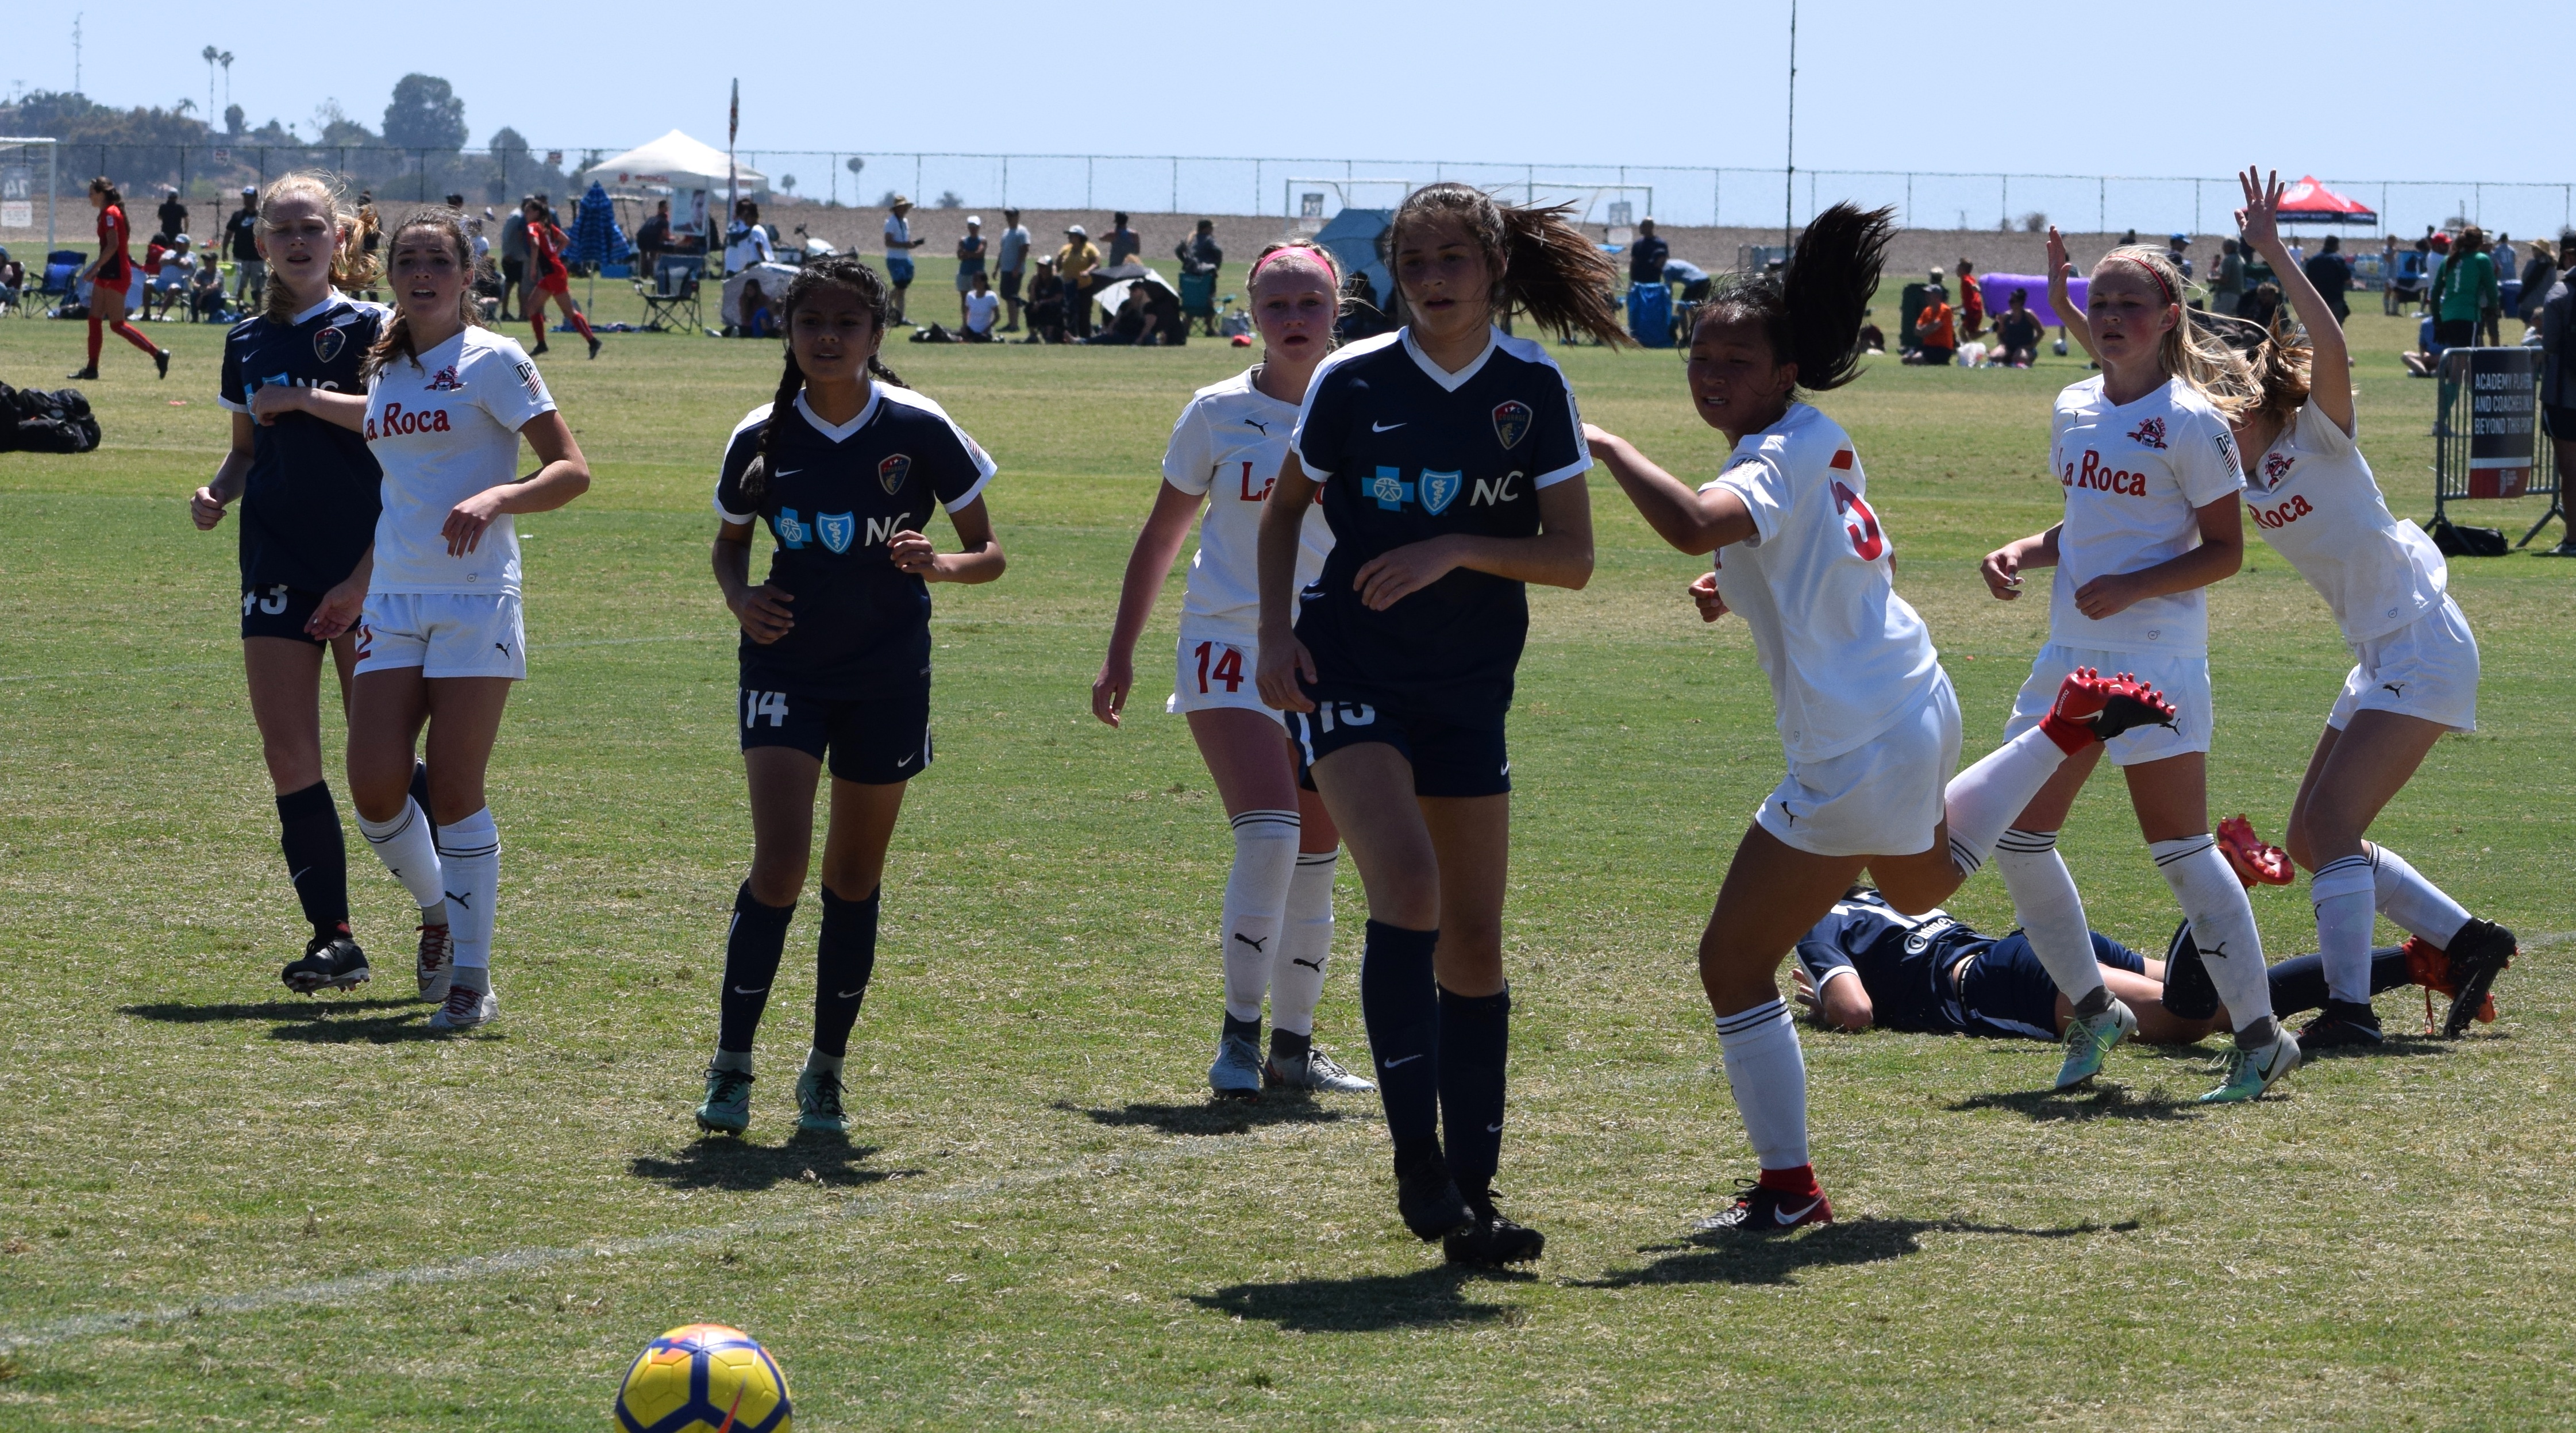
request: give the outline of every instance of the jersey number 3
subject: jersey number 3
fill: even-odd
[[[1873,561],[1885,551],[1883,535],[1873,512],[1863,499],[1838,480],[1833,487],[1838,512],[1845,516],[1846,531],[1858,556],[1865,561]]]
[[[1210,679],[1222,682],[1228,694],[1237,693],[1244,679],[1241,650],[1229,645],[1204,641],[1196,647],[1198,691],[1202,695],[1210,693]]]

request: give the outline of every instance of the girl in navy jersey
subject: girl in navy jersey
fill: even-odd
[[[1224,976],[1224,1018],[1209,1084],[1220,1097],[1256,1096],[1265,1084],[1356,1093],[1375,1088],[1312,1047],[1312,1022],[1330,956],[1338,835],[1318,795],[1298,787],[1296,751],[1257,689],[1257,535],[1265,498],[1276,478],[1310,377],[1329,349],[1338,306],[1339,272],[1328,252],[1306,243],[1276,243],[1256,258],[1248,285],[1253,316],[1265,346],[1261,364],[1195,393],[1174,427],[1157,500],[1131,556],[1106,659],[1091,691],[1094,715],[1115,727],[1134,683],[1134,646],[1201,503],[1208,506],[1184,598],[1174,691],[1166,709],[1183,713],[1227,809],[1235,842],[1219,937]],[[1319,505],[1306,507],[1294,580],[1302,587],[1318,575],[1332,540]],[[1258,1045],[1265,992],[1274,1018],[1270,1052],[1265,1062]]]
[[[428,1028],[449,1032],[480,1026],[499,1013],[490,975],[500,842],[485,796],[485,774],[512,683],[527,675],[514,515],[559,509],[588,489],[590,470],[534,365],[514,342],[481,326],[472,289],[473,253],[462,214],[435,207],[410,216],[389,238],[394,311],[363,365],[370,389],[362,399],[308,390],[307,408],[363,433],[385,476],[373,544],[355,572],[327,593],[313,621],[316,635],[333,636],[355,624],[359,634],[347,763],[361,827],[385,864],[408,883],[430,871],[447,906],[452,961]],[[409,792],[419,749],[425,748],[430,809],[423,814]],[[539,459],[535,473],[515,477],[522,437]]]
[[[1500,953],[1510,785],[1504,728],[1527,622],[1526,582],[1581,589],[1593,563],[1584,442],[1570,387],[1540,344],[1498,333],[1494,323],[1518,307],[1543,328],[1625,343],[1608,296],[1616,270],[1557,210],[1505,207],[1466,185],[1440,183],[1407,196],[1387,234],[1409,324],[1333,354],[1311,380],[1259,530],[1258,686],[1265,702],[1286,712],[1306,771],[1352,851],[1370,907],[1361,976],[1362,1005],[1394,1146],[1399,1212],[1417,1237],[1443,1240],[1450,1261],[1490,1265],[1538,1258],[1544,1239],[1496,1212],[1492,1190],[1503,1122],[1510,997]],[[1295,588],[1307,512],[1319,488],[1335,543],[1316,582]]]
[[[797,1083],[800,1130],[834,1135],[844,1130],[842,1070],[847,1041],[874,967],[883,865],[908,781],[931,765],[929,582],[985,583],[1000,576],[1006,563],[981,497],[995,470],[990,458],[936,403],[907,389],[876,358],[888,324],[889,295],[878,273],[852,256],[809,263],[788,285],[780,309],[788,350],[775,398],[738,424],[724,453],[714,499],[720,523],[712,554],[717,583],[741,628],[739,716],[755,843],[751,871],[738,892],[726,945],[718,1043],[696,1119],[704,1129],[738,1133],[748,1127],[753,1040],[810,865],[816,785],[827,763],[833,779],[825,849],[813,1043]],[[749,573],[754,526],[765,525],[776,543],[766,581],[754,586]],[[947,511],[961,550],[941,554],[923,532],[937,509]]]
[[[1859,332],[1892,230],[1891,213],[1834,205],[1810,222],[1783,274],[1735,284],[1707,302],[1695,321],[1686,373],[1695,410],[1734,444],[1719,478],[1695,493],[1615,435],[1587,427],[1587,441],[1652,527],[1682,552],[1718,554],[1714,572],[1693,589],[1709,621],[1731,609],[1745,619],[1772,690],[1789,773],[1761,805],[1735,852],[1699,945],[1699,972],[1719,1030],[1724,1067],[1760,1168],[1730,1208],[1702,1222],[1702,1228],[1770,1235],[1833,1217],[1808,1157],[1805,1074],[1794,1025],[1776,984],[1779,966],[1866,867],[1897,910],[1928,912],[1977,868],[2009,819],[2068,757],[2127,724],[2171,717],[2152,693],[2090,673],[2069,674],[2044,722],[1953,779],[1962,734],[1956,699],[1918,614],[1894,591],[1892,542],[1868,501],[1866,473],[1849,435],[1800,396],[1838,388],[1858,375]]]
[[[2281,314],[2253,356],[2259,400],[2236,415],[2245,508],[2256,529],[2324,597],[2356,659],[2313,752],[2294,805],[2286,838],[2291,857],[2308,871],[2330,998],[2323,1014],[2299,1031],[2301,1049],[2378,1045],[2383,1036],[2370,1004],[2373,913],[2382,912],[2447,957],[2457,989],[2444,1025],[2447,1036],[2460,1035],[2515,952],[2514,933],[2471,914],[2394,853],[2363,836],[2445,732],[2475,730],[2480,657],[2464,615],[2447,592],[2447,566],[2439,550],[2413,522],[2393,517],[2359,448],[2345,340],[2331,307],[2290,257],[2276,227],[2282,184],[2251,169],[2240,176],[2245,201],[2236,226],[2273,268],[2307,336],[2303,345]]]
[[[1989,553],[1981,572],[1996,598],[2017,600],[2025,571],[2056,566],[2048,637],[2016,701],[2007,736],[2032,728],[2064,673],[2086,667],[2129,669],[2173,696],[2179,715],[2174,725],[2136,730],[2108,743],[2154,860],[2190,922],[2213,984],[2236,1026],[2222,1084],[2200,1097],[2207,1104],[2256,1099],[2299,1065],[2299,1044],[2272,1016],[2261,944],[2245,889],[2210,828],[2205,781],[2212,726],[2204,588],[2236,572],[2244,553],[2240,460],[2230,418],[2255,396],[2245,363],[2184,311],[2184,278],[2161,249],[2121,246],[2095,265],[2082,324],[2102,373],[2066,388],[2055,404],[2051,459],[2066,505],[2061,523]],[[2081,897],[2056,846],[2058,829],[2100,756],[2088,750],[2067,761],[1998,843],[1997,861],[2033,950],[2075,1005],[2057,1085],[2064,1090],[2091,1080],[2112,1048],[2136,1029],[2134,1014],[2098,978]],[[2051,231],[2052,302],[2067,315],[2065,248]]]
[[[127,301],[135,274],[129,251],[130,233],[119,190],[104,176],[92,180],[88,195],[97,213],[98,256],[83,274],[91,284],[87,325],[87,359],[84,368],[66,376],[76,380],[97,380],[104,328],[112,327],[118,335],[153,358],[159,376],[166,377],[171,355],[126,321]]]
[[[356,659],[355,635],[318,636],[314,617],[325,593],[354,571],[374,537],[381,472],[361,435],[322,416],[307,401],[314,393],[354,398],[365,390],[360,368],[386,317],[383,308],[350,300],[344,291],[372,281],[372,265],[349,243],[355,220],[329,177],[299,172],[272,182],[259,197],[254,239],[269,267],[263,314],[236,325],[227,336],[218,401],[231,412],[231,446],[212,481],[193,495],[192,516],[200,530],[213,530],[240,499],[241,634],[252,709],[275,790],[283,853],[312,933],[303,957],[285,967],[282,980],[300,993],[350,988],[371,978],[368,961],[349,928],[345,849],[337,810],[323,774],[318,705],[322,653],[332,655],[345,712]],[[412,874],[422,907],[419,961],[424,985],[445,968],[445,904],[432,869]]]

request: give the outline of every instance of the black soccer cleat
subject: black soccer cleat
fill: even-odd
[[[2518,949],[2514,932],[2490,922],[2473,917],[2452,937],[2447,946],[2451,978],[2457,988],[2443,1023],[2442,1032],[2445,1039],[2458,1039],[2484,1003],[2496,976],[2509,966]]]
[[[99,371],[94,365],[66,374],[67,379],[78,381],[97,381],[100,377]]]
[[[153,356],[159,378],[166,379],[172,354],[168,349],[156,349]]]
[[[2192,936],[2189,920],[2179,924],[2167,948],[2161,1002],[2169,1013],[2183,1019],[2206,1019],[2216,1014],[2221,1004],[2200,952]]]
[[[346,934],[316,935],[309,943],[305,956],[283,968],[280,978],[291,991],[309,995],[325,990],[347,990],[371,980],[371,972],[364,952],[352,938]]]
[[[1733,1207],[1695,1223],[1695,1232],[1734,1234],[1755,1237],[1769,1237],[1809,1225],[1830,1223],[1833,1217],[1830,1204],[1821,1192],[1793,1195],[1761,1186],[1756,1180],[1736,1180],[1739,1193]]]
[[[2375,1049],[2384,1043],[2384,1032],[2370,1004],[2329,999],[2323,1012],[2299,1030],[2297,1038],[2303,1054],[2338,1048]]]
[[[1409,1230],[1424,1242],[1440,1239],[1473,1223],[1475,1217],[1451,1175],[1435,1139],[1418,1150],[1398,1150],[1395,1163],[1400,1214]]]
[[[594,336],[588,338],[588,358],[594,360],[598,357],[603,346],[601,341]]]
[[[1443,1236],[1444,1256],[1450,1264],[1489,1268],[1536,1261],[1544,1252],[1545,1236],[1500,1214],[1489,1198],[1469,1200],[1472,1222]]]

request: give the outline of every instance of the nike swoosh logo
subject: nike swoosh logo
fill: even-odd
[[[908,765],[915,759],[915,755],[908,755],[899,759],[895,764],[899,769]]]
[[[801,472],[801,469],[792,469],[788,470],[781,470],[772,476],[783,478],[794,475]]]
[[[1421,1052],[1397,1059],[1381,1061],[1382,1068],[1391,1069],[1424,1057]]]
[[[848,991],[838,992],[836,998],[844,1000],[856,998],[863,993],[864,987]]]
[[[300,882],[303,875],[310,872],[313,868],[309,866],[290,874],[290,886]]]
[[[734,993],[744,995],[762,994],[770,987],[750,988],[734,987]]]
[[[1501,1132],[1503,1125],[1499,1122],[1486,1126],[1486,1132],[1491,1133],[1497,1133]]]
[[[1773,1216],[1777,1224],[1784,1227],[1793,1224],[1810,1212],[1821,1202],[1821,1198],[1811,1200],[1805,1205],[1794,1211],[1783,1208],[1775,1208]]]
[[[1372,432],[1379,433],[1390,431],[1406,425],[1401,423],[1391,425],[1379,424],[1372,422]]]

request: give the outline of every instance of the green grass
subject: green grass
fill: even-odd
[[[1,458],[0,724],[0,1428],[598,1428],[623,1364],[658,1330],[702,1317],[750,1328],[788,1370],[804,1427],[1372,1427],[2549,1426],[2576,1410],[2570,982],[2570,568],[2524,554],[2453,570],[2487,662],[2481,732],[2443,741],[2378,833],[2473,907],[2526,933],[2494,1027],[2303,1070],[2285,1098],[2214,1113],[2176,1105],[2208,1078],[2181,1052],[2123,1051],[2093,1098],[2036,1099],[2056,1057],[2037,1045],[1807,1033],[1817,1156],[1842,1222],[1771,1247],[1714,1251],[1678,1237],[1750,1168],[1690,959],[1729,850],[1781,766],[1766,693],[1740,624],[1702,628],[1679,591],[1693,573],[1597,481],[1601,568],[1586,592],[1539,592],[1512,733],[1518,790],[1507,940],[1519,1007],[1507,1204],[1551,1238],[1534,1275],[1457,1278],[1397,1226],[1373,1102],[1206,1104],[1219,979],[1211,940],[1228,848],[1212,788],[1178,721],[1091,722],[1085,693],[1171,415],[1241,352],[900,349],[889,357],[995,452],[1005,580],[938,593],[937,769],[915,786],[889,874],[883,961],[853,1045],[850,1143],[787,1143],[815,912],[803,912],[765,1038],[750,1140],[693,1137],[727,906],[748,857],[727,619],[706,573],[711,471],[724,434],[776,381],[768,346],[635,336],[593,364],[558,346],[548,376],[599,477],[572,509],[526,521],[532,679],[515,695],[492,775],[506,851],[497,977],[507,1015],[487,1036],[429,1039],[406,990],[403,896],[351,836],[358,927],[390,975],[358,998],[294,999],[274,979],[300,941],[238,667],[233,536],[195,534],[183,506],[223,444],[215,328],[170,326],[171,380],[111,342],[96,455]],[[1855,433],[1910,596],[1934,626],[1981,750],[2044,634],[2045,604],[1985,599],[1974,559],[2055,514],[2043,456],[2049,395],[2080,370],[1920,371],[1885,362],[1824,405]],[[2213,596],[2220,721],[2212,804],[2276,832],[2347,660],[2318,600],[2262,550]],[[1692,477],[1711,475],[1720,444],[1688,415],[1672,355],[1563,352],[1588,413]],[[2358,317],[2364,445],[2403,513],[2429,510],[2429,388],[2396,370],[2407,328]],[[2175,918],[2114,786],[2081,803],[2065,842],[2101,928],[2152,945]],[[0,376],[45,384],[79,362],[78,324],[0,321]],[[1357,884],[1345,877],[1341,955],[1318,1035],[1357,1065]],[[2256,899],[2275,953],[2311,944],[2300,891]],[[1985,879],[1954,909],[2000,930],[2008,904]],[[1143,646],[1149,683],[1177,605],[1167,600]]]

